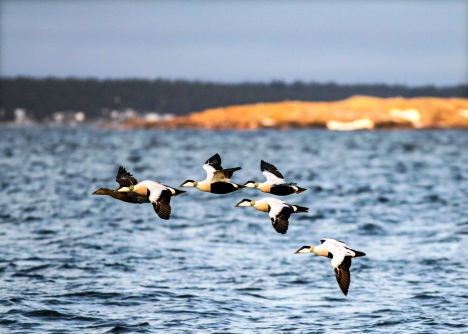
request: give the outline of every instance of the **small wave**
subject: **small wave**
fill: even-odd
[[[134,224],[141,224],[146,223],[146,220],[139,218],[134,218],[130,221]],[[115,221],[124,221],[123,217],[122,219],[118,220]]]
[[[446,258],[425,258],[427,259],[423,259],[418,262],[422,265],[429,266],[440,265],[442,266],[448,262],[446,261],[450,261]]]
[[[31,222],[42,221],[43,219],[44,218],[37,216],[30,215],[26,216],[26,217],[22,219],[22,221],[27,222]]]
[[[34,318],[38,318],[42,320],[49,321],[65,320],[86,321],[95,321],[99,318],[91,317],[87,317],[70,314],[67,314],[53,310],[45,309],[40,309],[38,310],[29,311],[25,312],[21,312],[24,316]]]
[[[420,294],[418,294],[412,297],[411,299],[424,300],[441,299],[441,297],[439,296],[435,296],[430,294],[422,293]]]
[[[63,294],[63,297],[72,298],[76,298],[74,297],[80,298],[101,299],[105,300],[110,299],[114,299],[123,297],[123,295],[119,293],[109,292],[86,291],[85,291],[81,291],[83,292],[77,292],[73,293]]]
[[[314,221],[315,220],[319,220],[327,218],[322,214],[318,213],[318,214],[309,215],[309,217],[308,215],[309,219]]]
[[[56,231],[45,229],[41,229],[33,231],[35,233],[41,235],[52,235],[56,234]]]
[[[396,311],[388,308],[383,308],[385,309],[380,309],[373,312],[373,313],[380,314],[390,314]]]
[[[385,229],[379,225],[374,223],[365,223],[367,224],[360,225],[359,228],[359,234],[364,235],[370,235],[379,236],[386,235],[387,233]]]
[[[443,205],[446,205],[447,203],[448,202],[437,194],[429,194],[431,195],[427,195],[422,198],[423,202],[428,203],[426,202],[433,203],[439,203]]]
[[[183,299],[190,299],[197,298],[198,296],[191,294],[180,294],[182,295],[177,295],[176,298]]]
[[[15,320],[5,319],[0,319],[0,325],[8,326],[13,325],[18,323],[19,322]]]
[[[333,307],[333,305],[332,303],[342,302],[346,302],[346,299],[339,297],[341,298],[326,296],[325,296],[321,298],[324,299],[322,300],[329,302],[333,302],[326,306],[322,305],[321,307]]]
[[[243,291],[241,292],[248,291],[262,291],[263,289],[264,288],[250,287],[246,287],[244,288],[237,288],[234,290],[239,291]]]
[[[134,325],[118,325],[114,327],[110,330],[104,333],[118,334],[131,333],[148,333],[152,332],[152,330],[151,325],[147,322],[145,322],[140,324]]]
[[[390,199],[388,197],[382,196],[378,196],[377,199],[378,202],[382,203],[386,203],[390,202]]]
[[[305,285],[311,283],[308,281],[303,279],[297,278],[299,279],[295,279],[287,282],[289,283],[287,284],[292,284]]]
[[[31,279],[42,280],[46,280],[46,277],[42,275],[36,274],[32,274],[20,272],[19,272],[12,274],[12,277],[23,277]]]
[[[402,320],[381,320],[383,321],[379,321],[373,325],[376,327],[386,327],[399,325],[404,324],[404,321]]]
[[[8,220],[12,218],[13,217],[9,214],[3,213],[0,214],[0,218],[3,222],[3,220]]]
[[[443,323],[443,325],[448,327],[460,329],[458,328],[468,328],[468,325],[464,323],[462,323],[466,320],[464,319],[459,323],[455,323],[447,322]]]

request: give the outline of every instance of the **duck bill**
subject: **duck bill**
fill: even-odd
[[[248,181],[242,185],[244,186],[242,187],[251,188],[255,188],[257,183],[254,181]]]
[[[297,254],[307,254],[312,252],[310,246],[304,246],[300,248],[294,253]]]
[[[244,200],[242,200],[235,205],[235,207],[247,207],[252,206],[250,200],[242,199]]]
[[[196,187],[197,183],[195,181],[187,180],[188,181],[184,181],[180,186],[181,187]]]
[[[111,193],[113,191],[108,189],[103,188],[99,188],[99,189],[93,192],[92,195],[107,195]]]

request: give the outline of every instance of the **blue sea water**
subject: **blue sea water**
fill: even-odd
[[[263,131],[107,130],[91,127],[64,128],[42,127],[18,128],[0,127],[0,333],[345,333],[468,333],[468,131],[451,130],[411,131],[332,132],[323,130]],[[309,214],[292,214],[288,233],[284,235],[275,232],[266,213],[234,206],[241,198],[258,199],[268,196],[253,188],[225,195],[213,195],[188,187],[186,193],[172,199],[172,215],[169,221],[158,219],[150,204],[128,204],[106,196],[92,196],[92,192],[101,187],[116,188],[115,176],[119,165],[123,165],[139,180],[152,179],[177,188],[186,179],[202,180],[206,177],[201,165],[215,153],[221,154],[224,168],[242,166],[232,179],[241,184],[248,180],[265,180],[259,169],[260,158],[274,164],[289,181],[309,190],[301,194],[283,197],[287,202],[309,207]],[[342,294],[335,279],[329,259],[312,255],[294,255],[295,250],[304,245],[318,245],[324,236],[345,241],[349,247],[365,252],[368,256],[352,260],[350,291],[347,297]]]

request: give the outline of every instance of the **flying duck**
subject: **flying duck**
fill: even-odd
[[[224,169],[221,166],[221,158],[217,152],[216,154],[207,160],[203,166],[207,174],[206,180],[200,182],[191,180],[187,180],[183,182],[180,186],[185,187],[195,187],[202,191],[207,192],[218,194],[225,194],[233,192],[243,188],[243,186],[230,182],[230,180],[234,172],[241,169],[241,167],[239,167]]]
[[[347,296],[350,283],[350,276],[351,258],[356,257],[361,257],[366,255],[365,253],[348,248],[344,242],[333,239],[321,239],[321,245],[315,247],[313,246],[303,246],[295,252],[296,254],[313,253],[318,254],[316,255],[327,257],[331,259],[331,263],[334,270],[335,276],[339,286],[344,295]]]
[[[171,211],[170,201],[172,196],[177,196],[186,191],[180,190],[167,186],[155,181],[146,180],[133,185],[133,184],[126,187],[123,187],[117,190],[118,192],[127,194],[127,196],[132,197],[145,197],[151,202],[156,213],[160,218],[166,220],[170,219]]]
[[[308,208],[296,205],[289,204],[281,200],[276,198],[268,197],[257,201],[246,199],[241,200],[236,206],[245,207],[252,206],[259,211],[268,212],[270,218],[273,226],[275,230],[279,233],[284,234],[287,232],[289,223],[288,219],[292,213],[308,212]]]
[[[118,172],[115,180],[119,183],[119,188],[114,190],[106,188],[100,188],[91,194],[94,195],[107,195],[119,200],[130,203],[139,204],[145,203],[149,203],[148,196],[139,196],[133,195],[129,196],[127,193],[117,191],[123,187],[128,187],[132,185],[136,185],[138,182],[133,176],[133,175],[126,171],[126,170],[123,166],[119,166]]]
[[[266,178],[266,182],[262,183],[259,183],[255,181],[247,181],[243,186],[250,188],[257,188],[261,191],[266,193],[270,193],[274,195],[283,196],[289,195],[294,193],[298,194],[305,191],[306,189],[298,187],[296,183],[285,183],[283,175],[279,172],[275,166],[263,160],[261,160],[260,168],[263,174]]]

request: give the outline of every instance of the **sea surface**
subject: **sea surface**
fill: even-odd
[[[415,131],[332,132],[323,130],[200,131],[192,130],[106,130],[95,127],[2,127],[0,133],[0,333],[468,333],[468,131],[446,130]],[[131,204],[91,193],[101,187],[116,188],[115,175],[120,164],[141,181],[149,178],[177,188],[185,179],[202,180],[207,176],[201,165],[215,153],[220,153],[224,168],[243,166],[231,180],[242,184],[248,180],[264,181],[260,168],[260,159],[273,163],[287,180],[309,190],[301,194],[282,197],[289,203],[309,207],[309,214],[292,214],[288,233],[284,235],[275,232],[266,213],[234,205],[243,198],[258,199],[269,196],[253,188],[225,195],[204,193],[194,188],[182,188],[188,192],[172,199],[172,217],[167,221],[158,218],[150,204]],[[321,238],[333,238],[347,242],[348,247],[365,252],[367,256],[353,259],[349,294],[346,298],[338,287],[329,259],[312,255],[295,255],[295,251],[303,245],[319,245]]]

